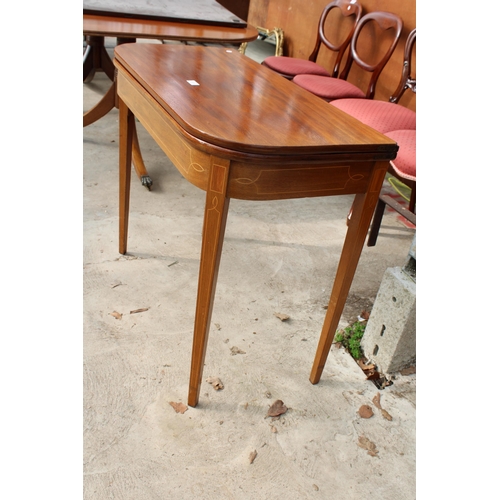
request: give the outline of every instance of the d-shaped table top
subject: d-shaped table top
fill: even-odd
[[[371,159],[389,160],[395,157],[397,150],[395,142],[332,106],[235,50],[217,47],[141,44],[123,44],[115,48],[115,64],[123,67],[187,133],[202,141],[240,153],[274,156],[293,155],[299,160],[307,159],[312,155],[347,153],[365,154]]]

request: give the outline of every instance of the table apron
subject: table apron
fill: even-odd
[[[353,194],[366,192],[374,169],[375,161],[353,162],[344,160],[335,163],[331,161],[325,165],[316,165],[313,161],[301,164],[278,167],[235,161],[231,162],[228,185],[228,196],[232,198],[252,200],[270,200],[337,195]]]
[[[365,154],[352,154],[346,153],[309,155],[305,158],[293,159],[293,156],[273,158],[268,155],[247,154],[222,148],[205,142],[196,138],[184,130],[152,96],[125,70],[119,70],[117,80],[118,95],[150,134],[186,180],[206,192],[208,184],[210,169],[213,162],[213,157],[230,160],[229,175],[226,196],[230,198],[253,200],[270,200],[311,197],[352,194],[367,192],[375,166],[380,161],[372,156],[368,161]]]
[[[206,191],[208,182],[210,161],[211,155],[194,147],[190,143],[183,130],[154,99],[131,76],[119,70],[117,77],[117,91],[118,95],[149,133],[183,176],[187,180],[197,187]]]

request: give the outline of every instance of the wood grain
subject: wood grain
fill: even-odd
[[[182,47],[163,45],[125,45],[115,48],[115,58],[144,88],[186,132],[207,143],[239,152],[265,154],[271,156],[294,155],[297,162],[311,153],[367,152],[371,153],[394,150],[394,142],[349,116],[345,114],[240,53],[217,47]],[[194,81],[199,85],[190,85],[189,81]]]

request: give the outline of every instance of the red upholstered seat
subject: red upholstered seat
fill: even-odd
[[[312,74],[320,76],[329,76],[338,77],[340,70],[340,65],[345,53],[349,46],[357,24],[362,14],[362,6],[355,0],[334,0],[325,6],[319,21],[315,46],[308,60],[284,56],[271,56],[264,59],[262,64],[277,72],[283,76],[291,80],[295,75],[302,74]],[[330,72],[316,62],[321,47],[323,47],[337,53],[336,59],[333,68]],[[325,24],[330,13],[335,10],[338,13],[335,30],[338,31],[335,44],[326,36],[325,29]],[[338,33],[343,33],[339,42]],[[331,32],[331,24],[327,29]],[[347,22],[348,27],[343,26]]]
[[[410,188],[411,193],[408,205],[400,202],[389,193],[381,192],[374,214],[367,244],[369,246],[374,246],[377,240],[384,212],[387,205],[394,210],[408,221],[416,226],[416,112],[397,104],[405,91],[409,89],[416,93],[416,80],[411,73],[411,55],[416,39],[416,28],[409,33],[406,43],[401,78],[395,94],[390,98],[390,102],[365,99],[346,99],[332,100],[330,104],[394,140],[398,143],[399,148],[396,158],[390,162],[388,172]],[[352,211],[348,217],[348,224],[351,216]]]
[[[416,113],[413,111],[401,105],[385,101],[358,99],[341,99],[330,102],[330,104],[378,131],[384,134],[390,131],[407,129],[410,130],[416,130]]]
[[[397,174],[401,177],[408,180],[416,181],[416,130],[396,130],[384,134],[398,143],[399,147],[396,159],[392,160],[392,166]]]
[[[312,61],[297,58],[282,56],[270,56],[265,59],[265,65],[271,69],[288,77],[292,78],[296,75],[301,74],[311,74],[330,77],[330,73],[324,68],[318,64]]]
[[[354,85],[342,79],[320,76],[309,74],[302,74],[294,77],[292,81],[315,95],[329,101],[336,99],[356,98],[361,99],[365,98],[365,93],[360,89]]]
[[[416,130],[398,130],[385,133],[386,136],[391,138],[397,142],[399,146],[397,156],[394,160],[390,162],[389,173],[398,178],[411,189],[411,195],[408,207],[400,203],[394,199],[388,194],[381,194],[375,210],[369,235],[367,245],[373,247],[376,243],[386,205],[390,205],[389,206],[416,226]]]

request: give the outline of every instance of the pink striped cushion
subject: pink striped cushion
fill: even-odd
[[[365,94],[356,86],[344,80],[330,77],[303,74],[295,76],[292,81],[317,96],[329,101],[346,98],[365,98]]]
[[[402,177],[411,180],[416,180],[416,130],[397,130],[395,131],[387,132],[385,135],[398,143],[399,147],[398,153],[396,159],[392,161],[395,171]]]
[[[403,106],[385,101],[370,100],[364,99],[343,99],[330,102],[335,107],[347,113],[367,125],[384,134],[390,131],[408,129],[416,130],[416,113],[413,111]]]
[[[290,76],[290,77],[301,74],[312,74],[317,75],[330,76],[330,73],[326,69],[314,62],[297,58],[282,56],[268,56],[262,63],[262,64],[279,73]]]

